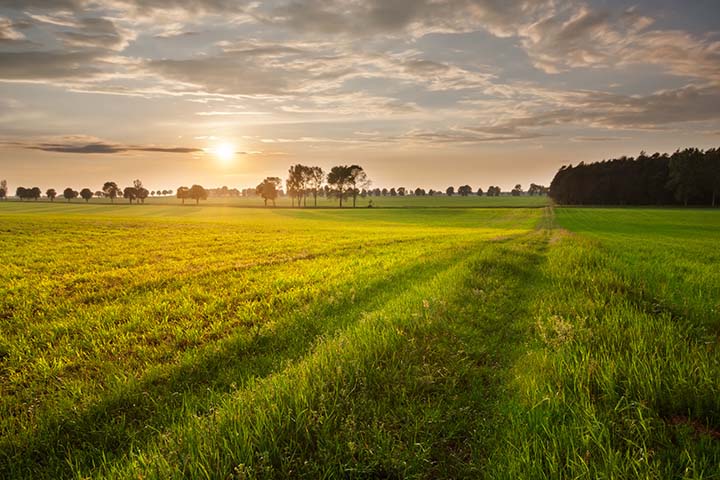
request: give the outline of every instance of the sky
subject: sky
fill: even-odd
[[[286,177],[288,166],[297,163],[324,167],[359,163],[377,187],[437,188],[468,183],[474,187],[549,184],[559,166],[694,146],[704,148],[720,146],[720,3],[716,0],[563,1],[551,0],[0,0],[0,177],[13,186],[98,188],[108,179],[126,186],[139,177],[150,190],[198,183],[205,186],[254,187],[266,176]]]

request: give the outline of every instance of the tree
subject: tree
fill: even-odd
[[[479,187],[476,193],[478,197],[479,196],[482,196],[484,192],[483,191],[481,187]]]
[[[362,188],[365,189],[371,185],[371,181],[367,177],[366,173],[362,167],[358,165],[352,165],[350,168],[350,175],[348,181],[349,189],[353,199],[353,208],[356,208],[356,199]]]
[[[136,178],[133,182],[133,187],[135,191],[135,199],[144,204],[144,200],[149,196],[149,190],[145,189],[141,180]]]
[[[305,190],[308,177],[308,167],[300,164],[297,164],[290,167],[288,173],[288,178],[286,181],[286,188],[287,194],[291,197],[292,207],[295,203],[295,199],[297,199],[297,206],[300,207],[301,198],[304,197]]]
[[[177,189],[176,197],[182,200],[182,204],[185,204],[185,200],[189,198],[189,188],[184,186],[182,186]]]
[[[116,182],[108,181],[103,184],[102,190],[107,197],[111,199],[111,203],[114,203],[114,199],[117,198],[120,193],[120,189]]]
[[[672,189],[677,200],[682,202],[686,206],[693,197],[699,196],[700,192],[700,185],[702,182],[702,152],[697,149],[687,149],[683,151],[677,151],[670,157],[668,186]]]
[[[328,174],[327,181],[328,185],[332,187],[335,194],[339,199],[339,206],[342,208],[343,198],[346,194],[346,190],[352,174],[351,167],[344,165],[346,166],[333,166]]]
[[[705,153],[706,160],[705,165],[705,175],[709,183],[710,189],[712,193],[711,205],[716,208],[718,200],[720,196],[720,149],[711,149]]]
[[[398,187],[397,190],[397,195],[400,196],[404,196],[406,195],[406,191],[405,187]]]
[[[24,187],[20,186],[16,188],[16,192],[15,196],[21,200],[27,198],[27,189]]]
[[[430,196],[434,196],[436,193],[437,192],[433,189],[429,189],[428,194]]]
[[[317,207],[317,200],[318,192],[321,191],[325,176],[322,167],[314,166],[309,168],[308,175],[308,185],[313,195],[314,201],[314,206]]]
[[[144,204],[145,199],[149,196],[149,191],[143,187],[140,187],[137,191],[137,198]]]
[[[56,190],[52,188],[46,190],[46,195],[51,202],[54,202],[55,197],[56,199],[57,194]]]
[[[272,201],[274,207],[275,205],[275,201],[278,195],[278,190],[282,183],[281,179],[278,177],[266,177],[256,188],[256,194],[262,197],[266,208],[268,200]]]
[[[426,194],[425,190],[419,187],[415,189],[415,195],[418,196],[425,196]]]
[[[7,196],[8,189],[7,182],[4,178],[3,180],[0,180],[0,200],[6,200]]]
[[[86,203],[93,197],[93,193],[91,189],[87,188],[83,188],[80,192],[80,196],[86,201]]]
[[[489,186],[486,195],[489,197],[495,197],[500,196],[501,191],[500,187],[496,186]]]
[[[389,194],[392,198],[393,197],[397,196],[397,192],[395,188],[394,187],[389,190]]]
[[[189,190],[188,194],[190,198],[195,200],[198,206],[200,200],[206,200],[208,196],[206,189],[199,185],[195,184]]]
[[[63,197],[69,202],[73,199],[78,197],[78,192],[69,187],[63,191]]]
[[[516,184],[514,188],[512,189],[511,194],[513,196],[520,196],[523,192],[521,184]]]
[[[138,193],[135,187],[126,187],[123,191],[123,198],[128,199],[130,204],[137,198]]]
[[[453,186],[451,186],[447,188],[446,191],[447,196],[453,196],[453,195],[455,192],[455,190]]]
[[[461,196],[465,197],[472,194],[472,188],[468,185],[464,185],[458,188],[458,192]]]

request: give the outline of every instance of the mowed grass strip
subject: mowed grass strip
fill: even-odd
[[[15,242],[2,255],[20,259],[6,273],[2,345],[9,351],[2,361],[2,471],[10,477],[67,477],[123,456],[187,416],[208,414],[222,398],[257,378],[272,374],[306,353],[320,339],[357,321],[360,314],[408,288],[416,281],[459,261],[488,239],[512,236],[528,230],[536,221],[538,212],[494,211],[451,213],[430,224],[424,211],[382,216],[370,223],[361,211],[357,223],[334,212],[255,212],[248,216],[224,217],[220,223],[179,217],[152,221],[155,207],[145,207],[149,217],[121,218],[99,211],[75,218],[51,212],[34,213],[30,204],[14,210],[1,219]]]

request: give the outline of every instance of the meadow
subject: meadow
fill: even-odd
[[[527,208],[547,206],[550,202],[548,196],[510,196],[506,195],[494,197],[472,195],[463,197],[459,195],[449,196],[406,196],[357,197],[356,208],[367,208],[371,201],[374,208],[486,208],[509,207]],[[262,198],[257,196],[248,197],[213,197],[200,201],[201,205],[209,206],[252,207],[260,208],[265,206]],[[145,201],[145,205],[182,205],[182,201],[172,196],[148,197]],[[335,198],[317,197],[317,208],[338,208],[338,202]],[[276,207],[290,207],[297,204],[290,197],[284,196],[276,199]],[[89,200],[88,204],[108,204],[114,203],[109,198],[99,198],[95,197]],[[118,198],[113,201],[116,205],[130,204],[127,199]],[[303,201],[309,207],[314,207],[314,200],[311,196]],[[70,204],[86,204],[83,199],[73,199]],[[68,203],[64,198],[58,197],[51,203]],[[352,198],[344,201],[344,207],[352,207]],[[186,200],[185,205],[195,205],[195,200]],[[49,202],[45,197],[37,203]],[[273,207],[270,202],[268,208]]]
[[[130,206],[55,202],[0,202],[0,478],[720,478],[720,211],[687,209],[565,209],[539,203],[481,204],[487,208],[257,209],[149,204]]]

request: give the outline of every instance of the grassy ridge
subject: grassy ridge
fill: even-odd
[[[282,478],[303,476],[309,478],[720,478],[720,363],[718,353],[720,278],[715,245],[720,235],[720,215],[713,211],[642,209],[558,209],[246,210],[219,207],[46,205],[9,203],[0,205],[0,218],[6,247],[0,253],[0,376],[0,478]]]

